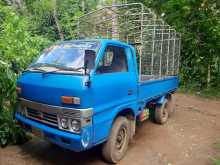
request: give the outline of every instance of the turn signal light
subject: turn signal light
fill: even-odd
[[[67,104],[74,104],[79,105],[80,103],[80,98],[78,97],[62,96],[61,95],[61,99],[62,103]]]
[[[21,94],[21,88],[20,87],[16,87],[16,92],[18,95]]]

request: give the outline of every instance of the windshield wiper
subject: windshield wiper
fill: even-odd
[[[46,74],[54,73],[60,70],[61,69],[55,69],[57,70],[47,71],[42,72],[42,77],[45,77]]]
[[[61,67],[63,68],[59,68],[67,71],[78,71],[82,69],[84,69],[84,67],[75,68],[65,67]]]
[[[44,70],[39,68],[35,68],[31,67],[32,68],[28,68],[23,71],[23,72],[28,71],[34,70],[42,72],[47,72]]]
[[[43,63],[34,63],[36,64],[32,64],[28,67],[34,68],[45,67],[57,67],[59,66],[55,64]]]
[[[42,72],[42,76],[45,76],[46,74],[55,73],[58,71],[66,71],[81,72],[78,70],[84,69],[84,67],[74,68],[66,67],[62,66],[62,67],[58,65],[49,64],[41,63],[40,64],[31,66],[24,71],[25,73],[25,71],[29,71],[34,70]],[[46,71],[45,69],[41,69],[41,67],[53,67],[57,69]]]
[[[42,73],[42,76],[45,76],[46,74],[55,73],[58,71],[70,71],[79,72],[79,70],[85,68],[83,67],[76,68],[62,67],[55,67],[58,69],[50,71],[46,71]]]

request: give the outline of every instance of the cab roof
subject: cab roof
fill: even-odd
[[[108,39],[82,39],[78,40],[74,40],[60,41],[56,42],[60,44],[65,43],[71,43],[79,41],[86,41],[84,42],[95,41],[100,42],[104,44],[115,44],[125,46],[132,46],[129,44],[118,40]]]

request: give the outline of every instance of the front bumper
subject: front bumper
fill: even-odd
[[[28,126],[37,128],[41,130],[43,134],[45,139],[55,144],[64,148],[78,152],[85,150],[92,147],[92,142],[91,144],[92,138],[92,128],[91,126],[87,126],[83,128],[82,129],[81,134],[76,134],[60,130],[46,125],[33,120],[27,118],[16,112],[15,114],[15,118],[20,122],[23,124],[28,125]],[[83,145],[83,139],[85,139],[86,137],[89,142],[89,143],[85,148]]]

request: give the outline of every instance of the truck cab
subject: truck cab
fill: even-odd
[[[82,151],[104,142],[109,138],[113,124],[118,116],[129,116],[129,120],[135,121],[135,118],[138,114],[138,110],[140,107],[138,100],[138,77],[135,50],[132,46],[125,43],[113,40],[106,40],[81,40],[61,42],[54,45],[45,50],[22,74],[17,81],[17,89],[18,99],[16,115],[16,119],[20,121],[25,128],[35,134],[39,134],[47,140],[60,146],[75,151]],[[132,136],[130,132],[127,136]],[[129,125],[129,130],[131,125],[128,121]]]

